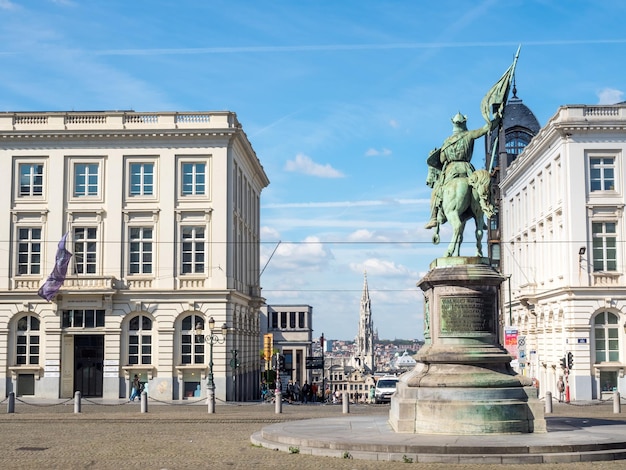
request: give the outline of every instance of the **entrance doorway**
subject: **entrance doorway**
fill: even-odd
[[[103,371],[104,349],[104,335],[76,335],[74,338],[74,391],[81,391],[81,396],[86,397],[102,397],[103,389]]]

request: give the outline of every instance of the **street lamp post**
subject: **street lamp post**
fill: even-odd
[[[322,351],[322,403],[325,403],[326,397],[326,390],[325,369],[324,348],[324,343],[325,341],[324,334],[323,332],[320,338],[320,343]]]
[[[213,348],[214,344],[222,344],[225,342],[228,328],[225,322],[221,328],[221,337],[219,336],[219,332],[214,331],[215,325],[215,320],[211,316],[208,321],[209,330],[209,334],[205,336],[204,340],[209,346],[209,369],[207,385],[208,395],[208,413],[212,414],[215,413],[215,387],[213,367],[214,366],[213,359]]]

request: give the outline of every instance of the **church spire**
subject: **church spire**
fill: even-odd
[[[361,307],[367,306],[369,309],[370,303],[371,305],[369,294],[368,284],[367,279],[367,274],[365,270],[364,275],[364,280],[363,291],[361,301]]]
[[[364,271],[364,279],[363,290],[360,304],[359,326],[358,335],[356,339],[356,354],[357,362],[362,368],[373,372],[375,367],[374,358],[374,345],[373,336],[374,332],[371,309],[371,303],[367,278],[367,273]]]

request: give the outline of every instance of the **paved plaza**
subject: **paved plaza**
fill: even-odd
[[[74,413],[74,401],[41,402],[17,399],[14,413],[7,413],[7,402],[2,402],[0,410],[0,469],[180,469],[203,468],[320,470],[325,469],[449,469],[517,469],[606,470],[626,467],[626,461],[589,462],[557,464],[524,465],[425,463],[411,463],[407,461],[382,462],[310,455],[276,451],[251,444],[251,436],[268,425],[310,419],[318,420],[344,417],[342,405],[284,405],[280,414],[276,414],[274,404],[248,403],[217,404],[215,414],[209,415],[204,401],[171,404],[149,401],[147,413],[141,413],[140,403],[110,402],[83,399],[80,413]],[[618,426],[626,425],[626,408],[619,414],[613,413],[613,404],[609,402],[602,404],[555,404],[553,416],[563,419],[588,418],[594,422],[614,423]],[[370,417],[385,418],[390,408],[385,405],[351,405],[349,418]]]

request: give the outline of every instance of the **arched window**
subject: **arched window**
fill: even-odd
[[[35,365],[39,364],[40,350],[40,322],[38,318],[34,316],[29,315],[21,318],[17,321],[16,344],[16,365]]]
[[[595,318],[594,323],[595,351],[595,363],[610,362],[619,362],[619,320],[617,315],[610,312],[600,312]]]
[[[196,364],[204,364],[204,334],[197,334],[197,331],[203,331],[205,322],[203,317],[198,315],[192,314],[183,318],[181,325],[181,364],[185,365]]]
[[[152,364],[152,321],[147,315],[139,315],[134,317],[129,321],[128,346],[128,365],[148,364]]]
[[[521,131],[512,131],[514,132],[507,133],[505,137],[506,141],[505,145],[507,154],[509,155],[513,155],[513,159],[523,151],[526,146],[531,142],[532,136],[525,132]]]

